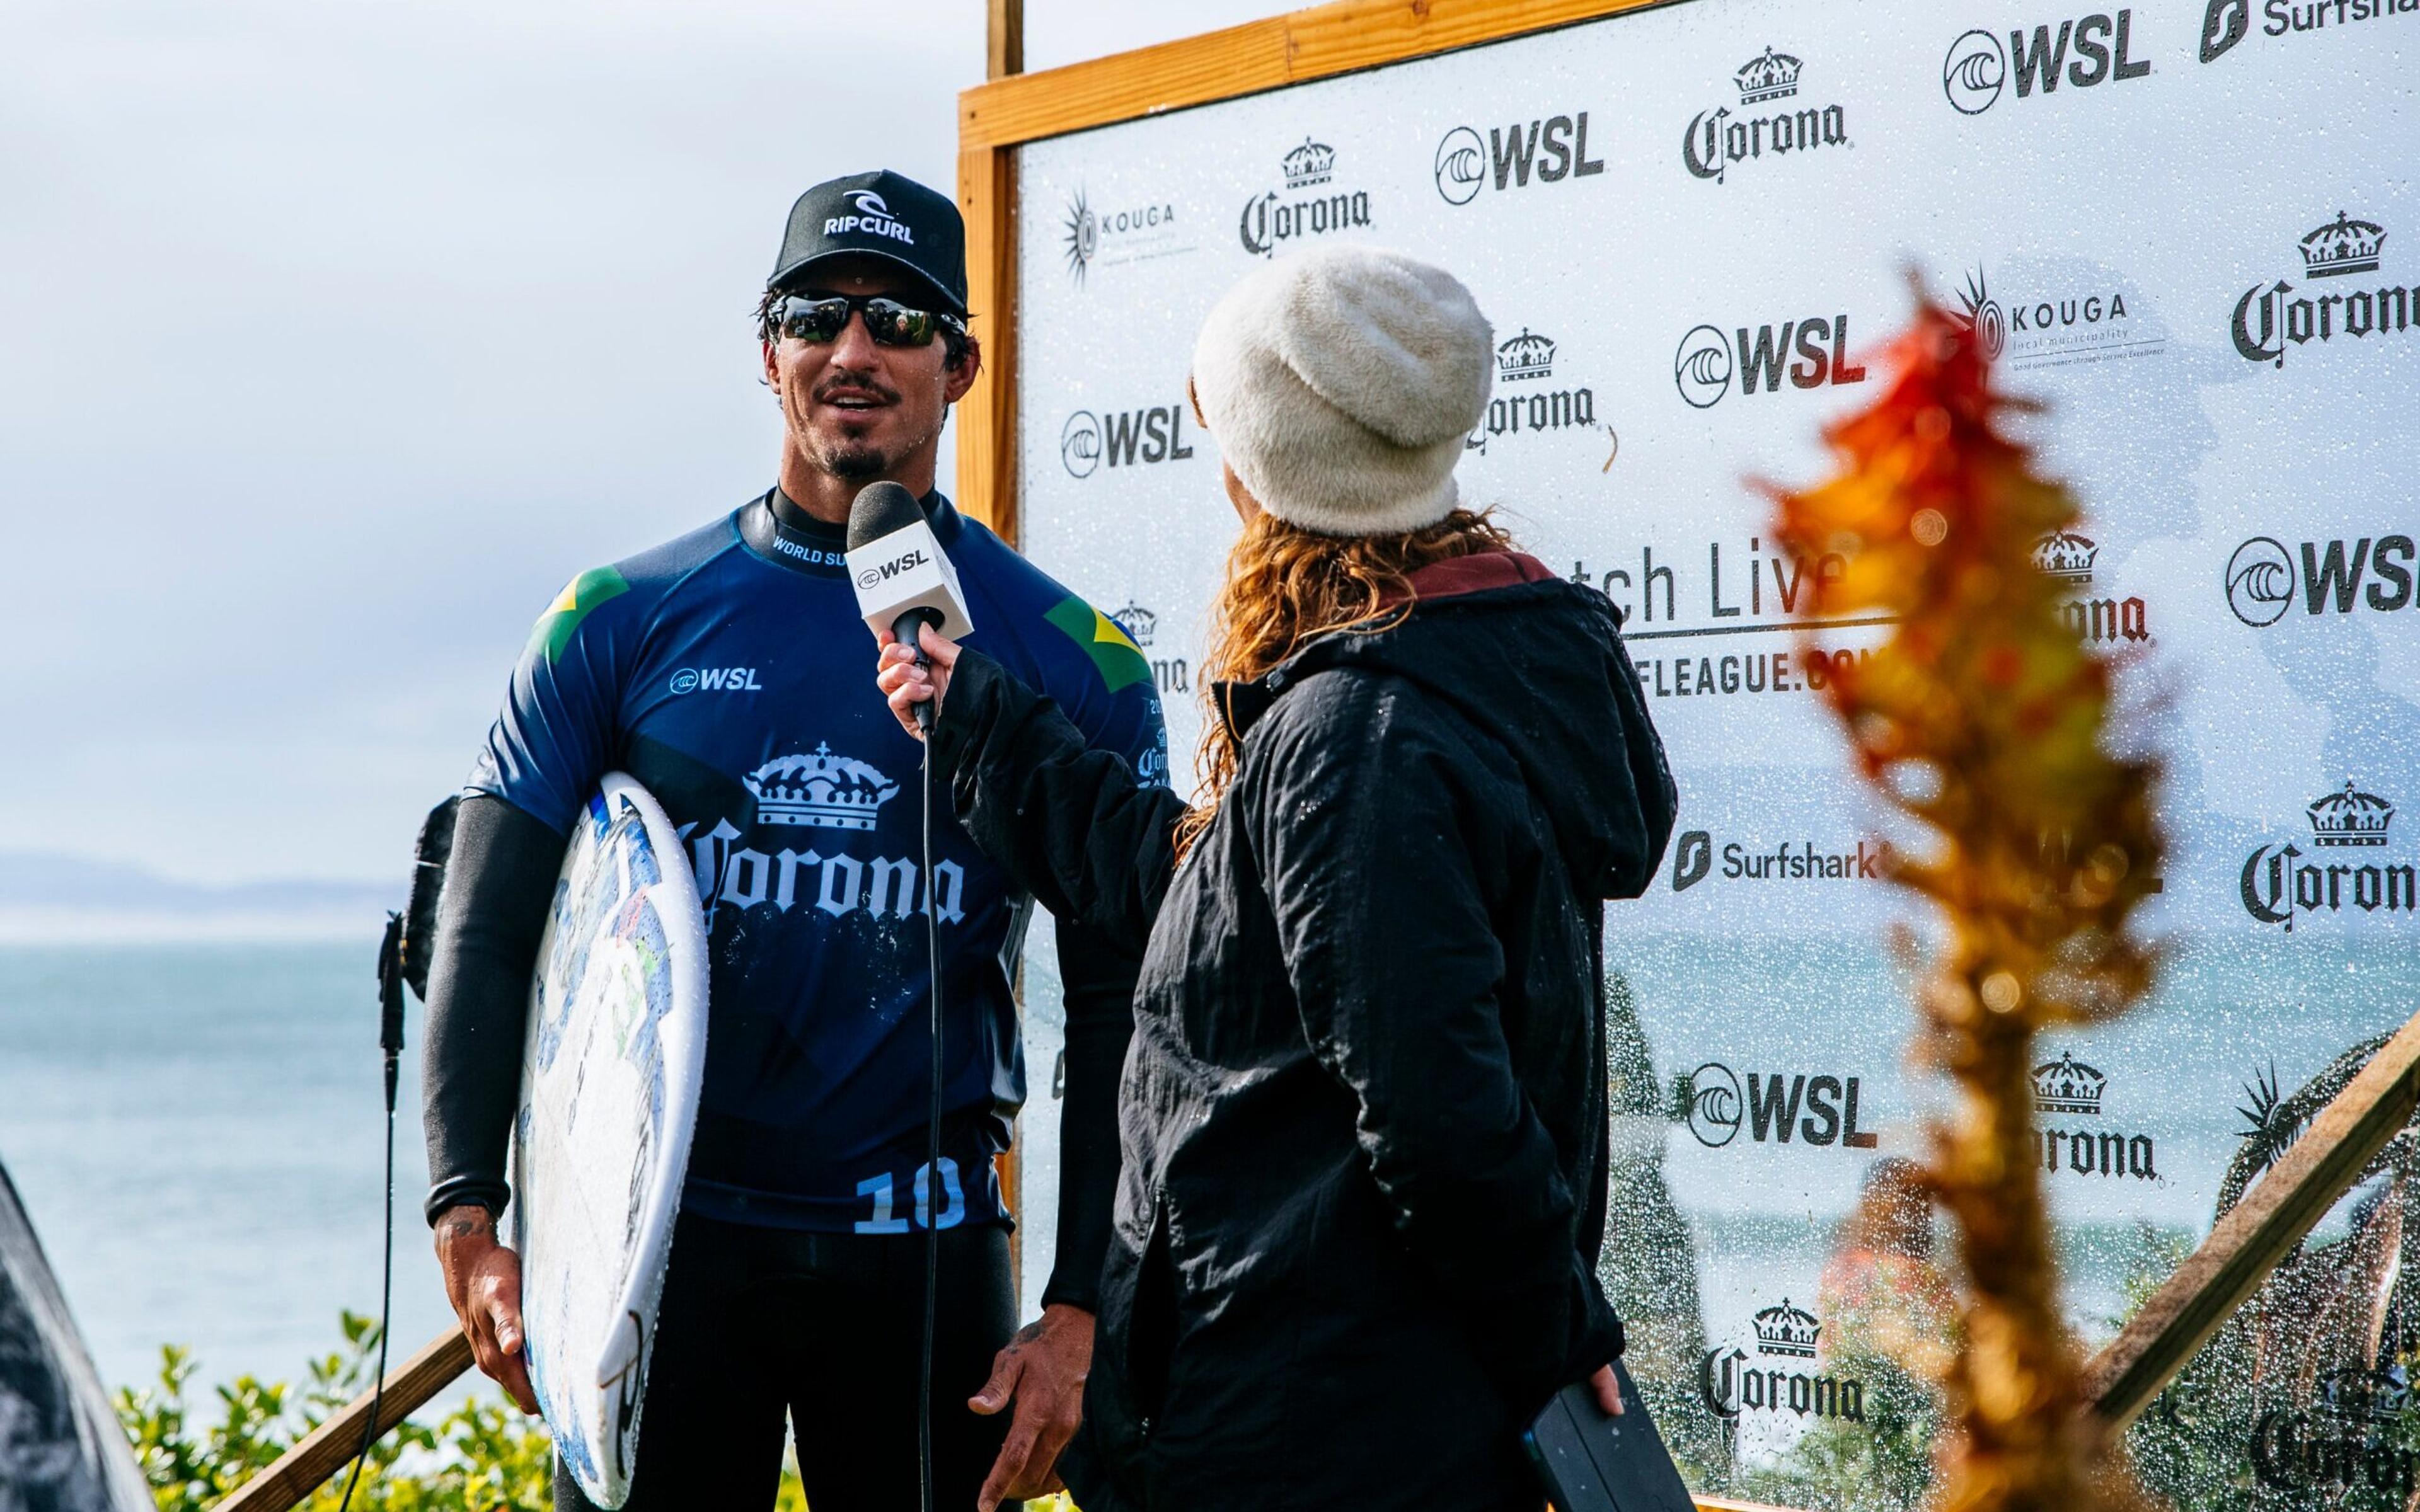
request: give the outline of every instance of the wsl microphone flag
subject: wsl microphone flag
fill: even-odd
[[[845,564],[861,615],[871,631],[893,631],[903,616],[924,609],[939,634],[951,640],[962,639],[973,629],[956,573],[913,496],[901,485],[885,482],[868,486],[852,503]]]

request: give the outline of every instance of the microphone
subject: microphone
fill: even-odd
[[[900,484],[885,481],[869,485],[853,500],[848,525],[845,566],[854,586],[860,611],[872,632],[890,629],[895,639],[914,649],[919,666],[928,664],[918,639],[918,626],[928,623],[945,638],[959,640],[973,629],[954,568],[938,542],[916,498]],[[929,730],[933,715],[930,701],[916,705],[919,727]]]

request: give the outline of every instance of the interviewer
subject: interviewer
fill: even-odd
[[[1637,895],[1660,860],[1676,796],[1608,602],[1519,553],[1491,520],[1461,507],[1452,470],[1489,396],[1493,335],[1465,287],[1444,271],[1390,253],[1349,248],[1298,255],[1247,278],[1210,315],[1193,359],[1192,389],[1244,526],[1214,610],[1204,783],[1196,808],[1143,784],[994,661],[925,632],[929,672],[890,645],[878,674],[895,713],[939,696],[932,753],[967,831],[1047,907],[1146,948],[1120,1103],[1124,1164],[1082,1428],[1063,1470],[1085,1512],[1140,1508],[1536,1509],[1543,1498],[1518,1442],[1525,1422],[1562,1385],[1591,1379],[1608,1410],[1622,1332],[1593,1274],[1606,1214],[1606,1088],[1600,1009],[1602,900]]]

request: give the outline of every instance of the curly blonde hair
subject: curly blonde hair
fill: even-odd
[[[1437,523],[1410,532],[1364,536],[1329,536],[1289,524],[1264,511],[1250,517],[1228,556],[1224,579],[1211,610],[1211,640],[1201,684],[1205,717],[1195,802],[1174,831],[1180,862],[1213,820],[1237,771],[1241,748],[1218,702],[1220,685],[1251,681],[1266,674],[1317,637],[1342,630],[1376,631],[1398,625],[1415,607],[1410,574],[1431,564],[1469,555],[1513,549],[1513,538],[1485,511],[1456,509]]]

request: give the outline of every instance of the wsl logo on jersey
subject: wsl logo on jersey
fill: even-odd
[[[1489,129],[1484,139],[1467,125],[1451,129],[1439,143],[1434,157],[1433,178],[1439,194],[1450,205],[1468,205],[1487,187],[1503,193],[1539,185],[1572,182],[1604,174],[1605,162],[1589,154],[1589,113],[1584,111]]]
[[[2420,13],[2420,0],[2267,0],[2261,8],[2263,35],[2272,37],[2342,30],[2346,25],[2390,17],[2407,17]],[[2250,0],[2209,0],[2203,23],[2199,59],[2205,65],[2215,61],[2243,40],[2250,33],[2252,14]]]
[[[2342,338],[2350,342],[2407,335],[2420,315],[2420,288],[2366,277],[2381,271],[2388,232],[2377,223],[2340,212],[2335,221],[2304,234],[2297,244],[2304,287],[2284,279],[2247,287],[2234,305],[2230,332],[2235,349],[2244,360],[2283,367],[2289,344],[2300,348],[2316,340],[2325,346]],[[2358,285],[2320,285],[2320,280],[2360,278]]]
[[[2321,916],[2346,920],[2375,917],[2390,920],[2420,911],[2420,869],[2387,853],[2400,848],[2394,843],[2395,803],[2348,779],[2343,789],[2314,800],[2306,809],[2310,852],[2290,841],[2264,844],[2250,853],[2240,874],[2240,898],[2246,912],[2256,920],[2292,932],[2300,919]]]
[[[1862,1381],[1820,1372],[1822,1324],[1818,1317],[1786,1299],[1756,1312],[1749,1322],[1753,1352],[1735,1344],[1709,1349],[1700,1361],[1700,1399],[1717,1417],[1735,1424],[1748,1413],[1866,1422]]]
[[[2051,1119],[2101,1119],[2109,1083],[2105,1072],[2074,1058],[2071,1053],[2037,1066],[2032,1072],[2033,1099],[2041,1124],[2032,1132],[2036,1157],[2047,1173],[2064,1172],[2071,1176],[2127,1177],[2148,1180],[2157,1180],[2155,1139],[2148,1134],[2112,1129],[2096,1124],[2077,1127],[2053,1123]]]
[[[1849,317],[1842,314],[1829,316],[1812,316],[1753,327],[1696,326],[1683,335],[1674,358],[1674,380],[1681,396],[1694,409],[1710,409],[1731,392],[1735,377],[1742,396],[1781,392],[1785,371],[1792,388],[1809,390],[1865,381],[1868,370],[1849,359]]]
[[[1555,381],[1561,352],[1556,341],[1525,328],[1499,344],[1496,356],[1497,383],[1484,417],[1466,440],[1466,449],[1485,453],[1494,440],[1572,429],[1593,431],[1597,424],[1592,390],[1587,386],[1557,387]]]
[[[1684,166],[1695,178],[1723,183],[1731,165],[1849,145],[1842,105],[1781,104],[1798,97],[1803,65],[1799,58],[1768,48],[1734,71],[1731,81],[1737,91],[1737,107],[1727,103],[1698,114],[1684,131],[1682,147]]]
[[[2056,93],[2064,83],[2071,91],[2138,79],[2151,72],[2151,62],[2133,56],[2132,10],[2119,8],[2114,16],[2099,12],[2076,19],[2009,30],[2004,52],[1997,31],[1978,28],[1963,32],[1952,42],[1943,64],[1943,89],[1949,103],[1962,115],[1978,116],[1999,101],[2012,81],[2016,99],[2046,98]]]
[[[1305,238],[1372,227],[1370,199],[1367,191],[1345,192],[1335,186],[1337,153],[1333,147],[1308,138],[1281,159],[1283,189],[1269,191],[1246,202],[1239,220],[1239,236],[1245,252],[1268,257],[1287,242]]]
[[[915,244],[912,228],[892,216],[880,194],[871,191],[855,191],[847,195],[857,214],[828,218],[824,225],[824,235],[830,236],[857,233],[876,236],[911,245]]]
[[[834,755],[827,744],[819,744],[813,754],[785,756],[761,766],[743,780],[757,801],[757,817],[761,823],[865,831],[876,828],[877,810],[898,794],[899,784],[866,763]]]
[[[2400,611],[2420,604],[2414,591],[2415,541],[2412,534],[2394,532],[2376,536],[2300,542],[2298,554],[2274,538],[2260,535],[2243,542],[2229,558],[2224,580],[2229,609],[2242,624],[2257,628],[2273,625],[2300,603],[2308,617]]]
[[[1063,221],[1063,248],[1071,281],[1082,287],[1094,268],[1115,266],[1194,250],[1193,244],[1182,239],[1175,204],[1164,199],[1151,199],[1130,207],[1095,212],[1085,191],[1078,189],[1067,202]]]
[[[1988,358],[2017,371],[2157,356],[2165,350],[2166,337],[2130,309],[2128,292],[2112,274],[2034,281],[2012,295],[1993,287],[1984,267],[1978,265],[1967,274],[1955,318],[1976,335]]]

